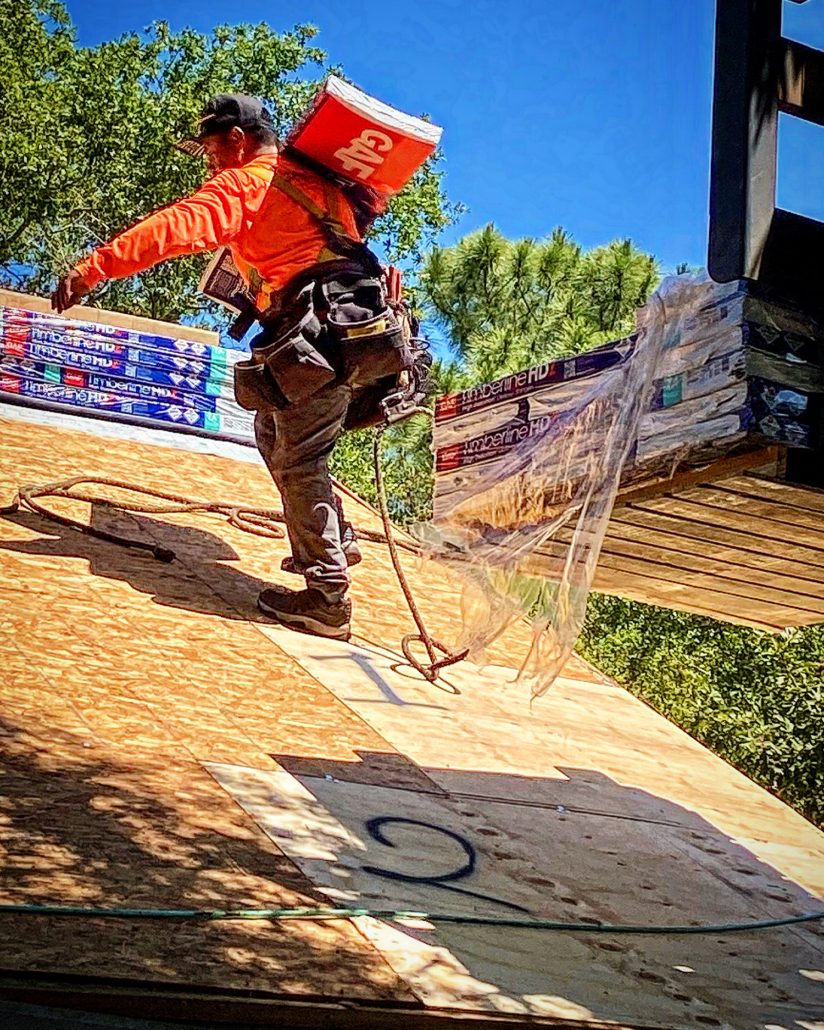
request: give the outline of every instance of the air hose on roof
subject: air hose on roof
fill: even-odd
[[[582,933],[653,935],[713,935],[757,931],[824,920],[824,910],[781,918],[737,923],[682,925],[613,924],[596,922],[570,922],[542,919],[523,919],[465,914],[441,913],[409,910],[366,908],[325,908],[315,907],[240,909],[184,909],[100,908],[80,906],[25,904],[2,904],[0,908],[0,915],[35,915],[61,917],[211,921],[250,920],[334,920],[367,917],[391,921],[411,920],[450,924]]]

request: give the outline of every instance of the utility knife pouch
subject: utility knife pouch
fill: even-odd
[[[370,384],[377,380],[396,375],[402,370],[411,366],[412,355],[400,322],[392,309],[387,305],[382,284],[378,278],[346,274],[320,283],[329,336],[339,347],[343,378],[355,386]]]

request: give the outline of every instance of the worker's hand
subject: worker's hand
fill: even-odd
[[[86,285],[80,273],[73,268],[61,278],[56,289],[51,296],[51,308],[60,313],[77,303],[81,298],[90,292],[90,287]]]

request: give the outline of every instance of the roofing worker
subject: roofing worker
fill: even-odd
[[[257,443],[281,493],[294,567],[305,575],[306,590],[266,589],[257,600],[261,610],[290,628],[339,639],[349,639],[351,606],[345,595],[350,584],[337,509],[327,465],[328,456],[342,431],[354,396],[384,379],[388,382],[412,362],[401,325],[386,301],[379,263],[361,240],[352,204],[342,189],[296,159],[279,154],[271,116],[258,99],[242,94],[217,95],[206,107],[195,138],[179,144],[181,149],[206,156],[211,177],[197,192],[148,216],[94,251],[61,279],[51,301],[58,312],[71,306],[103,280],[131,276],[169,258],[229,246],[236,265],[254,293],[262,330],[252,341],[252,358],[235,366],[235,396],[244,407],[254,411]]]

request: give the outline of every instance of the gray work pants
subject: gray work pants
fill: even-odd
[[[307,587],[319,590],[328,601],[334,603],[342,599],[350,585],[347,564],[342,548],[339,518],[328,468],[328,457],[341,433],[353,388],[336,382],[304,400],[272,414],[256,413],[255,434],[258,448],[281,494],[287,530],[294,558],[298,566],[305,569]]]

